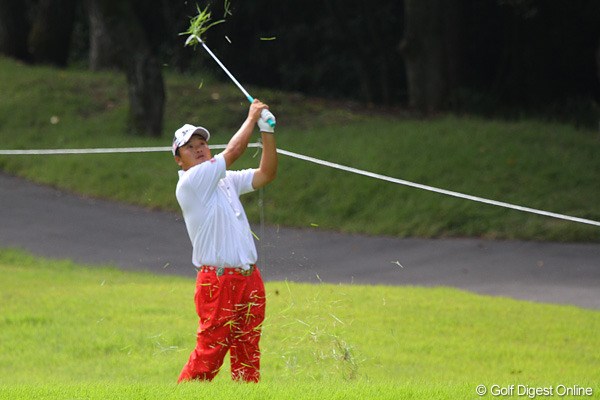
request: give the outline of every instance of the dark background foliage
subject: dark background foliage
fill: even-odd
[[[375,2],[356,0],[258,0],[248,1],[232,0],[226,22],[211,29],[206,38],[208,44],[240,81],[309,95],[357,101],[372,106],[410,108],[423,112],[453,111],[507,116],[540,115],[572,121],[583,125],[597,127],[600,96],[600,2],[596,0],[382,0]],[[146,57],[154,57],[158,66],[183,73],[214,68],[216,76],[226,78],[205,54],[183,47],[184,37],[178,35],[187,28],[191,17],[197,14],[195,1],[167,0],[88,0],[81,2],[65,0],[0,0],[0,52],[29,62],[54,64],[63,67],[70,64],[89,64],[91,37],[99,34],[90,28],[90,5],[119,9],[106,18],[122,18],[132,31],[146,33],[127,45],[146,49]],[[424,75],[420,81],[411,78],[411,61],[423,61],[431,43],[436,41],[445,61],[451,68],[436,62],[421,63],[419,69],[446,68],[441,75],[443,85]],[[429,85],[439,92],[438,102],[415,103],[420,89]],[[198,2],[201,7],[209,6],[215,20],[225,18],[224,1]],[[406,50],[408,20],[418,28],[408,42],[411,52]],[[57,8],[61,10],[58,23],[55,16]],[[56,37],[55,44],[48,41],[48,37]]]

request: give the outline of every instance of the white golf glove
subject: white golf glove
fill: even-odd
[[[263,109],[261,113],[261,117],[257,122],[257,124],[260,130],[260,132],[273,133],[274,133],[274,126],[276,121],[275,117],[269,110],[265,109]],[[266,121],[272,120],[273,124],[273,126]]]

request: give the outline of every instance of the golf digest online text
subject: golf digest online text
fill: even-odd
[[[477,386],[475,390],[477,395],[484,396],[488,394],[494,397],[526,397],[531,399],[547,397],[566,397],[570,398],[579,397],[590,397],[594,395],[594,390],[590,387],[584,387],[577,385],[566,385],[560,384],[552,386],[544,386],[538,387],[521,384],[501,385],[494,384],[490,385],[484,385],[482,384]]]

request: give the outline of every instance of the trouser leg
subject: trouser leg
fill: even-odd
[[[240,306],[237,310],[236,321],[236,328],[232,337],[232,343],[230,351],[231,369],[231,375],[234,380],[241,380],[249,382],[258,382],[260,379],[260,352],[259,343],[261,335],[261,330],[265,315],[265,291],[263,282],[257,267],[252,275],[247,277],[242,299]]]
[[[227,336],[229,335],[228,329],[221,327],[218,329],[198,332],[196,347],[191,353],[188,361],[181,371],[178,382],[189,380],[202,380],[211,381],[218,373],[222,365],[225,356],[229,348]]]
[[[226,285],[225,280],[213,273],[207,273],[199,272],[196,284],[195,298],[196,310],[199,317],[196,346],[192,352],[187,363],[183,368],[177,382],[194,379],[203,380],[212,380],[218,372],[223,362],[224,357],[230,345],[230,326],[226,323],[232,317],[226,304],[230,303],[229,292],[221,287]]]

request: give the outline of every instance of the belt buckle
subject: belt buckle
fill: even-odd
[[[253,272],[255,268],[255,265],[251,265],[249,269],[245,270],[243,269],[241,270],[241,274],[244,276],[248,276],[252,275]]]

